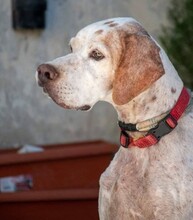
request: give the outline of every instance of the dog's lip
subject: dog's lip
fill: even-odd
[[[83,111],[87,111],[92,107],[89,105],[85,105],[80,107],[77,109]]]
[[[65,109],[70,109],[74,110],[72,109],[76,110],[87,111],[92,108],[91,107],[90,105],[84,105],[80,107],[75,107],[67,105],[64,103],[58,103],[54,100],[58,105]]]

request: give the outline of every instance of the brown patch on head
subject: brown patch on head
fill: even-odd
[[[104,31],[102,29],[100,30],[98,30],[94,33],[96,34],[100,34]]]
[[[112,23],[107,26],[111,27],[118,26],[120,24],[116,23]]]
[[[176,92],[176,88],[173,88],[172,86],[171,90],[172,94],[175,94]]]
[[[151,38],[147,35],[142,34],[138,32],[134,34],[130,34],[123,32],[121,38],[122,44],[122,54],[120,62],[116,72],[113,84],[113,99],[116,104],[121,105],[128,103],[130,101],[148,88],[157,80],[164,74],[164,70],[159,53],[160,49]]]
[[[133,23],[138,33],[145,35],[150,37],[150,36],[146,30],[140,25],[137,23]]]
[[[105,22],[104,25],[113,23],[115,21],[107,21],[109,22]]]
[[[129,34],[138,34],[147,36],[151,37],[150,36],[148,33],[139,23],[135,22],[131,22],[124,24],[124,26],[126,30]]]

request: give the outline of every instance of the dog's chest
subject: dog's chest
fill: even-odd
[[[152,159],[146,150],[136,152],[137,160],[135,156],[135,150],[131,155],[127,149],[120,148],[110,165],[102,175],[101,174],[100,184],[99,207],[101,220],[109,220],[142,219],[165,219],[184,219],[180,214],[189,207],[192,202],[192,196],[193,190],[189,182],[187,182],[187,176],[192,182],[193,176],[193,172],[187,169],[187,164],[183,166],[180,162],[172,163],[160,162],[160,158],[153,160]],[[169,156],[168,161],[172,159]]]
[[[143,154],[143,160],[136,160],[130,155],[125,151],[128,149],[120,149],[118,153],[116,154],[114,159],[106,170],[101,176],[100,183],[100,199],[99,204],[101,209],[103,213],[101,219],[128,219],[128,217],[138,219],[143,219],[139,211],[138,207],[143,206],[144,208],[147,204],[150,205],[147,200],[148,196],[148,191],[146,183],[146,168],[148,159],[144,157],[144,151]],[[120,218],[120,212],[122,216]]]

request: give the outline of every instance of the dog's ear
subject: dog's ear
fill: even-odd
[[[139,34],[128,34],[122,38],[122,54],[119,65],[115,74],[113,85],[113,101],[118,105],[122,105],[127,103],[131,100],[149,87],[164,74],[164,70],[159,53],[160,49],[150,37],[149,35]]]

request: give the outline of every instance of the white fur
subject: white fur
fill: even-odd
[[[175,130],[160,140],[158,144],[149,148],[144,149],[134,148],[127,149],[120,147],[113,160],[110,165],[102,175],[100,179],[99,214],[101,220],[165,220],[189,220],[193,219],[193,137],[192,133],[193,129],[193,109],[192,108],[181,117]],[[176,71],[163,50],[160,50],[160,56],[166,73],[151,86],[128,103],[124,105],[119,105],[115,104],[112,98],[112,84],[118,60],[115,55],[120,52],[120,45],[117,27],[121,28],[124,24],[137,23],[133,18],[114,18],[105,21],[101,21],[88,26],[80,31],[71,41],[73,49],[73,53],[63,57],[58,58],[50,62],[60,73],[59,79],[49,87],[47,87],[48,94],[59,104],[65,105],[71,108],[77,108],[81,106],[88,105],[93,106],[98,100],[103,100],[111,103],[117,111],[119,119],[127,122],[134,123],[148,119],[161,114],[171,109],[174,105],[182,89],[183,84]],[[106,57],[99,62],[93,60],[88,57],[89,52],[94,48],[98,48]],[[113,28],[104,23],[112,20],[119,25]],[[104,42],[110,32],[112,43],[107,46]],[[148,99],[154,95],[158,98],[151,104]],[[104,30],[99,36],[95,34],[97,30]],[[171,88],[175,89],[175,94],[171,94]],[[136,107],[133,109],[134,103]],[[123,115],[126,116],[123,120]]]

